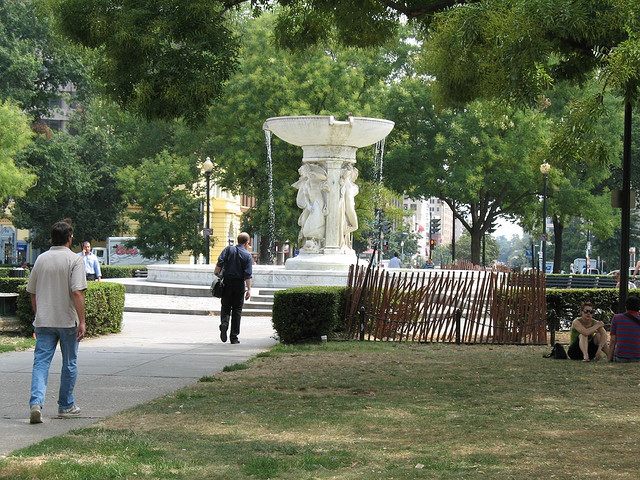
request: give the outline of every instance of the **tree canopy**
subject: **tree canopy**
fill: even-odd
[[[80,49],[56,35],[52,27],[52,16],[40,13],[38,3],[33,0],[0,0],[0,100],[10,99],[36,120],[50,112],[50,99],[59,96],[58,88],[71,82],[87,91],[85,59],[80,53]]]
[[[23,195],[26,190],[35,180],[35,176],[30,173],[28,169],[17,167],[15,161],[16,157],[26,148],[30,145],[33,136],[29,125],[29,119],[15,106],[8,102],[1,102],[0,107],[0,204],[4,210],[8,200]]]
[[[238,67],[238,54],[242,27],[237,24],[238,16],[246,17],[248,10],[243,6],[249,0],[146,0],[134,2],[107,0],[47,0],[48,4],[55,15],[61,30],[68,38],[95,51],[98,59],[94,72],[101,79],[105,93],[123,106],[149,119],[183,118],[195,123],[206,117],[209,108],[220,98],[224,86]],[[347,0],[339,2],[327,0],[259,0],[251,2],[252,15],[259,16],[272,11],[277,15],[273,33],[262,39],[263,44],[273,43],[291,50],[299,51],[333,42],[341,46],[380,47],[394,37],[406,18],[415,19],[426,26],[434,12],[457,5],[455,0],[417,0],[370,2]]]
[[[385,116],[396,119],[396,131],[391,140],[387,171],[389,182],[398,190],[408,190],[407,194],[414,198],[436,196],[446,202],[470,235],[472,261],[478,265],[480,258],[480,242],[482,235],[490,230],[498,218],[514,216],[524,211],[527,202],[533,201],[540,188],[540,148],[547,133],[547,123],[543,115],[532,111],[517,111],[491,101],[474,101],[464,109],[436,111],[431,100],[431,84],[418,78],[410,78],[392,87]]]

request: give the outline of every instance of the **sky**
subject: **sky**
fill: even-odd
[[[515,233],[521,237],[523,236],[523,231],[521,227],[517,225],[506,220],[502,220],[498,222],[498,226],[493,236],[495,237],[504,236],[509,240]]]

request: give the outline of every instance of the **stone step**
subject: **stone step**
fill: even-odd
[[[170,307],[141,307],[134,306],[130,307],[125,307],[124,312],[152,313],[182,315],[190,315],[209,316],[220,317],[220,308],[211,310],[185,309]],[[251,309],[243,309],[242,314],[243,317],[271,317],[271,310]]]

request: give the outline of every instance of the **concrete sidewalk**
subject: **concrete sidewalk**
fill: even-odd
[[[175,315],[125,312],[122,333],[82,341],[79,350],[79,376],[75,391],[76,403],[83,409],[79,418],[69,419],[56,418],[60,365],[60,352],[56,352],[50,372],[46,401],[43,411],[44,424],[29,425],[29,395],[33,350],[0,354],[0,456],[97,421],[105,417],[194,383],[203,376],[219,373],[226,366],[245,361],[276,344],[270,317],[243,317],[239,345],[223,344],[219,338],[219,316]]]

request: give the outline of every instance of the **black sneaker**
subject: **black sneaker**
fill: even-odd
[[[230,343],[233,344],[238,344],[240,343],[238,339],[237,338],[235,339],[231,339]]]
[[[224,325],[220,325],[220,338],[223,343],[225,343],[227,340],[227,329]]]

